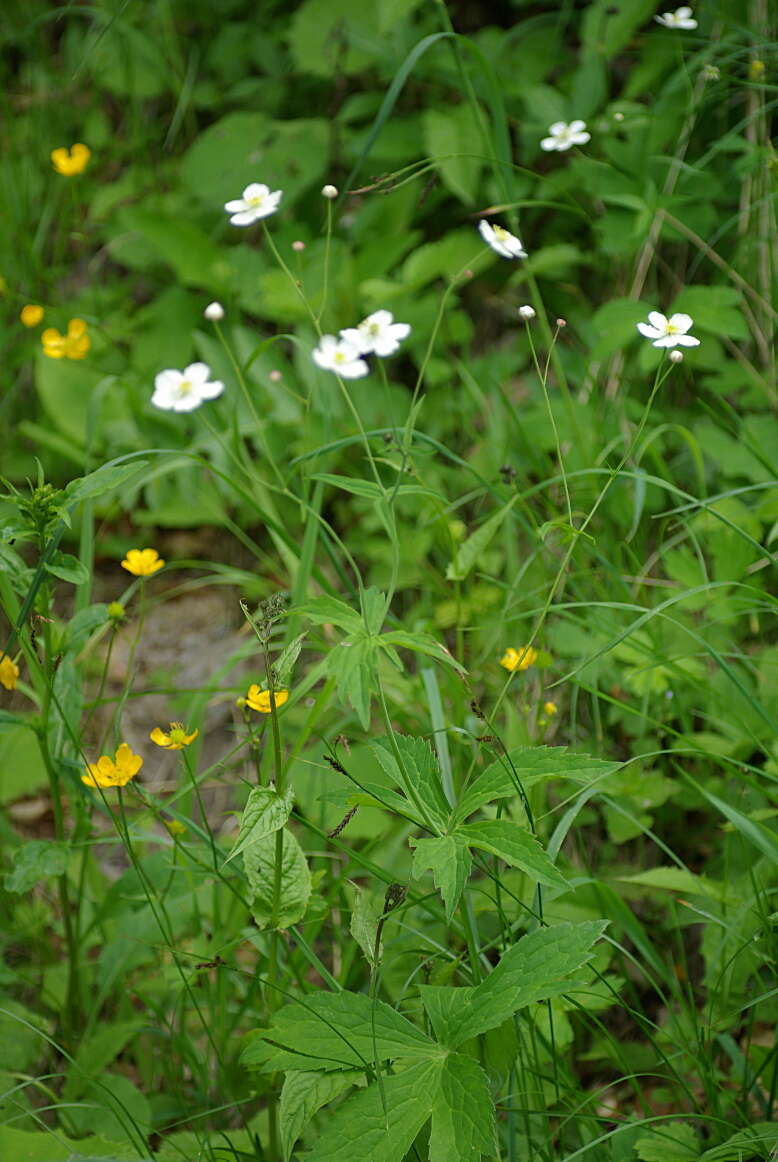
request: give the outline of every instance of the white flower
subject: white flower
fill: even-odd
[[[410,334],[411,328],[409,324],[393,322],[393,313],[386,310],[379,310],[366,318],[355,328],[342,329],[339,335],[348,343],[352,344],[361,355],[375,354],[384,358],[398,350],[401,341]]]
[[[485,242],[501,256],[509,259],[518,258],[526,258],[527,254],[519,238],[510,233],[498,225],[493,225],[482,219],[478,226],[478,230]]]
[[[590,139],[590,135],[586,130],[586,123],[582,120],[574,120],[568,124],[562,121],[553,123],[549,129],[549,136],[541,140],[540,144],[543,151],[564,151],[575,145],[581,145],[587,143]]]
[[[670,351],[668,357],[670,361],[674,363],[678,363],[682,362],[684,358],[683,353],[679,350],[675,349]]]
[[[518,313],[521,318],[526,321],[530,321],[536,317],[536,312],[531,305],[524,305],[518,308]]]
[[[234,226],[248,226],[259,220],[272,214],[277,210],[282,194],[280,190],[271,193],[268,186],[260,183],[251,183],[244,190],[241,198],[227,202],[224,207],[227,212],[231,214],[230,221]]]
[[[204,317],[208,320],[216,322],[220,321],[224,318],[225,312],[222,304],[215,300],[207,305],[203,312]]]
[[[337,198],[338,194],[338,190],[333,184],[327,184],[322,187],[321,192],[322,196],[330,200]]]
[[[186,367],[183,372],[170,369],[164,370],[155,376],[155,386],[151,401],[154,406],[164,410],[172,410],[176,412],[187,412],[196,409],[204,400],[216,398],[224,391],[224,384],[219,381],[209,382],[210,370],[206,364],[197,362]]]
[[[648,317],[649,323],[638,323],[637,328],[641,335],[651,340],[656,348],[672,348],[677,346],[692,347],[699,345],[700,341],[687,333],[693,325],[693,320],[689,315],[682,313],[676,313],[668,319],[662,314],[658,312],[650,312]]]
[[[344,378],[351,379],[360,378],[367,374],[369,369],[367,363],[361,358],[359,349],[348,341],[332,335],[323,335],[320,340],[319,346],[312,352],[312,356],[317,365],[323,369],[335,372]]]
[[[666,12],[659,16],[654,17],[655,21],[666,27],[690,30],[697,28],[697,21],[692,18],[692,9],[688,6],[682,6],[674,12]]]

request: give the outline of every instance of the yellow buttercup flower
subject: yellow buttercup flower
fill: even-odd
[[[4,654],[0,654],[0,684],[8,690],[12,690],[16,688],[18,678],[20,672],[18,667],[11,657]]]
[[[143,764],[143,758],[133,752],[127,743],[122,743],[117,749],[114,760],[106,755],[102,755],[95,764],[87,764],[87,774],[81,776],[82,782],[91,787],[101,787],[124,786],[137,774]]]
[[[511,672],[517,671],[524,671],[535,663],[538,657],[538,651],[533,647],[527,645],[517,648],[507,648],[499,664]]]
[[[189,745],[198,736],[199,732],[196,728],[192,733],[187,734],[183,724],[179,722],[171,722],[169,732],[164,732],[160,727],[155,727],[150,733],[150,739],[157,745],[169,750],[179,750]]]
[[[91,343],[87,330],[87,324],[83,319],[74,318],[69,321],[67,335],[63,335],[55,328],[47,328],[41,335],[41,341],[44,352],[48,357],[57,359],[64,358],[79,360],[84,358],[89,351]]]
[[[543,709],[545,714],[550,717],[555,716],[558,712],[558,708],[556,704],[552,701],[546,701],[543,705]]]
[[[63,176],[72,176],[82,173],[85,169],[91,157],[91,151],[84,143],[77,143],[68,149],[62,146],[51,151],[51,159],[54,169]]]
[[[159,557],[158,550],[151,548],[143,549],[130,549],[121,563],[122,567],[135,576],[149,576],[165,566],[165,560]]]
[[[45,313],[44,309],[41,305],[35,304],[26,304],[22,309],[20,313],[20,320],[25,327],[31,328],[37,326],[43,318]]]
[[[262,690],[258,685],[254,684],[249,687],[246,697],[245,703],[252,709],[261,713],[271,713],[271,696],[269,690]],[[273,703],[276,709],[283,705],[289,698],[289,690],[279,689],[274,692]]]

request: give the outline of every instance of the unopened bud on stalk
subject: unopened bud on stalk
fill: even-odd
[[[338,197],[338,188],[331,184],[326,184],[322,187],[321,192],[322,196],[331,200]]]
[[[684,361],[684,356],[682,352],[678,349],[670,350],[669,357],[670,361],[674,363],[680,363]]]
[[[531,305],[523,305],[518,309],[518,313],[521,318],[526,321],[530,321],[536,317],[536,312]]]
[[[567,321],[563,318],[557,318],[555,321],[557,327],[561,329],[565,328],[567,325]]]
[[[203,313],[205,318],[210,321],[220,321],[224,318],[225,312],[222,304],[215,300],[207,305]]]
[[[305,243],[301,240],[296,240],[292,242],[292,249],[296,252],[300,252],[305,251],[306,247]]]

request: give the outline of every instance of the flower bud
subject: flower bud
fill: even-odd
[[[674,349],[670,351],[669,356],[670,361],[677,364],[682,362],[684,358],[683,354],[679,349]]]
[[[269,378],[271,382],[280,382],[282,378],[282,373],[276,369],[272,369],[269,374]]]
[[[331,200],[338,197],[338,188],[331,184],[327,184],[322,187],[321,192],[322,196]]]
[[[207,320],[216,322],[220,321],[224,318],[225,312],[223,306],[217,301],[213,301],[207,305],[203,312],[204,316]]]
[[[306,247],[305,243],[301,240],[294,240],[291,245],[293,250],[298,253],[304,251]]]
[[[526,321],[530,321],[536,317],[536,312],[532,306],[527,304],[522,306],[518,309],[518,313],[521,318]]]

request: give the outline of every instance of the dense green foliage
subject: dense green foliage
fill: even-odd
[[[750,1162],[777,1149],[778,634],[776,630],[778,395],[775,372],[776,161],[768,133],[778,90],[777,28],[767,0],[701,0],[679,28],[657,23],[655,1],[324,0],[66,4],[9,0],[3,16],[2,423],[0,522],[0,1158],[26,1161],[553,1162]],[[363,377],[337,376],[311,358],[321,341],[384,309],[411,332]],[[161,409],[159,373],[201,361],[225,390],[189,412]],[[243,229],[223,209],[253,181],[284,192],[278,210]],[[699,346],[657,347],[636,328],[653,312],[689,314]],[[518,235],[528,256],[503,260],[475,229],[483,219]],[[562,151],[541,147],[552,124],[584,119],[589,139]],[[92,155],[56,155],[80,142]]]

